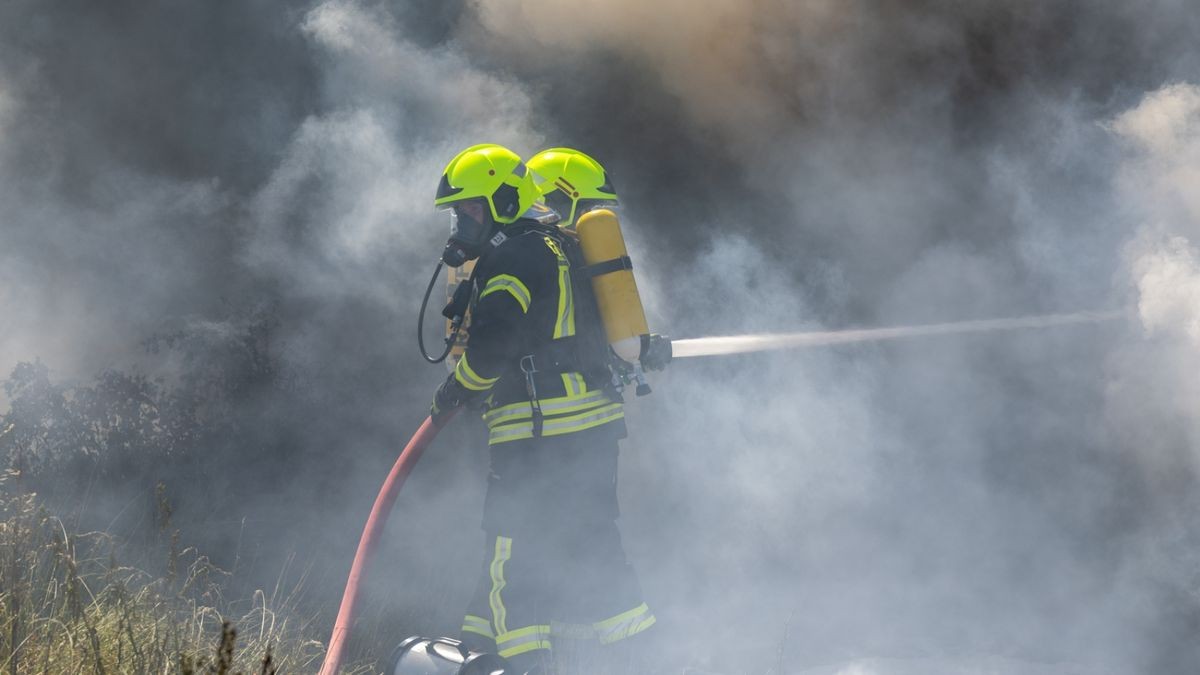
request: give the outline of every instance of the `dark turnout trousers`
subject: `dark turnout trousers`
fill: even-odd
[[[553,635],[595,638],[607,645],[642,632],[654,624],[655,618],[643,600],[636,574],[626,559],[615,520],[618,515],[615,490],[619,424],[563,436],[516,441],[492,447],[492,468],[484,516],[485,554],[479,583],[464,621],[463,632],[468,644],[484,646],[492,639],[499,655],[517,662],[533,662],[551,649]]]

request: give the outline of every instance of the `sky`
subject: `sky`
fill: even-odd
[[[622,531],[672,658],[718,672],[884,673],[991,667],[998,672],[1187,672],[1199,658],[1197,450],[1200,440],[1200,130],[1200,8],[1189,0],[1103,1],[860,0],[550,3],[521,1],[59,2],[13,1],[0,11],[0,373],[37,358],[62,382],[84,381],[107,368],[166,374],[176,365],[144,352],[147,337],[181,331],[218,340],[240,335],[263,312],[275,321],[269,349],[287,383],[245,404],[265,422],[252,441],[228,440],[274,480],[253,492],[240,480],[208,484],[278,542],[321,561],[333,597],[372,497],[396,451],[420,421],[445,370],[423,364],[412,342],[420,296],[448,229],[431,202],[442,167],[462,147],[496,141],[526,156],[550,145],[580,147],[610,169],[652,329],[677,337],[906,325],[1090,310],[1126,310],[1125,322],[679,361],[654,379],[655,394],[630,401],[621,468]],[[428,632],[452,632],[474,579],[485,451],[476,419],[446,431],[402,494],[376,576],[382,612],[429,622]]]

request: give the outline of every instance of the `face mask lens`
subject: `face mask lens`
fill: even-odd
[[[486,205],[480,201],[471,200],[467,202],[456,204],[451,208],[451,216],[450,238],[466,243],[479,243],[487,234],[489,229],[486,216]]]

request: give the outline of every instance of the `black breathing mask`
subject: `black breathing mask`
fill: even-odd
[[[442,254],[442,262],[451,267],[458,267],[468,261],[479,257],[484,252],[485,248],[498,226],[491,213],[490,206],[485,198],[476,198],[454,203],[451,207],[451,221],[450,236]]]
[[[468,261],[478,256],[478,254],[472,255],[463,246],[452,240],[447,242],[440,258],[444,264],[452,268],[457,268],[464,264]]]

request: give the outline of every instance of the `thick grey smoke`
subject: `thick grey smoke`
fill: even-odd
[[[1195,533],[1187,522],[1197,506],[1190,483],[1200,465],[1196,453],[1200,436],[1200,386],[1190,374],[1200,367],[1200,342],[1196,341],[1200,303],[1196,240],[1200,235],[1200,90],[1193,84],[1171,84],[1147,95],[1137,105],[1115,117],[1107,127],[1124,143],[1126,153],[1118,171],[1116,183],[1135,229],[1124,250],[1129,283],[1136,287],[1142,339],[1126,341],[1111,352],[1107,369],[1111,376],[1106,391],[1106,414],[1113,439],[1135,458],[1148,490],[1147,511],[1157,514],[1158,529],[1145,528],[1136,533],[1137,549],[1128,565],[1145,575],[1143,580],[1164,588],[1192,589]]]
[[[665,118],[637,140],[651,151],[611,161],[654,176],[630,215],[643,248],[660,257],[644,277],[664,324],[687,335],[923,322],[1122,306],[1135,297],[1148,330],[1179,332],[1193,313],[1187,245],[1176,237],[1146,258],[1139,229],[1152,199],[1134,189],[1112,191],[1136,171],[1117,137],[1148,133],[1186,175],[1186,111],[1164,109],[1191,89],[1171,84],[1196,72],[1197,53],[1184,36],[1198,14],[1182,4],[1162,3],[1136,11],[1093,4],[912,3],[888,8],[860,3],[657,3],[651,11],[623,2],[586,12],[513,1],[485,5],[479,35],[507,37],[490,52],[514,59],[542,78],[547,54],[588,74],[596,61],[631,61],[668,94]],[[817,356],[777,354],[709,365],[677,364],[662,386],[670,395],[641,404],[627,483],[630,501],[647,510],[677,505],[668,538],[659,519],[628,518],[627,530],[661,567],[652,587],[669,596],[683,649],[717,641],[736,625],[728,659],[773,652],[781,642],[802,662],[844,661],[866,652],[909,658],[912,672],[929,672],[931,653],[949,661],[963,652],[1022,660],[1007,669],[1027,673],[1033,661],[1085,670],[1186,670],[1197,657],[1186,644],[1188,563],[1171,564],[1170,542],[1196,539],[1179,524],[1192,507],[1192,470],[1177,471],[1195,436],[1192,388],[1193,349],[1166,355],[1138,332],[1109,329],[873,347]],[[599,126],[591,109],[644,114],[643,90],[619,93],[601,76],[602,94],[559,89],[567,107]],[[701,166],[689,171],[704,196],[681,191],[657,133]],[[1179,202],[1195,192],[1154,166],[1144,178]],[[894,663],[859,664],[857,672],[904,670]],[[679,145],[671,126],[686,128],[697,140]],[[1155,131],[1153,117],[1173,114]]]
[[[1189,672],[1198,661],[1196,479],[1200,226],[1199,12],[1193,2],[856,2],[465,3],[328,1],[287,3],[7,3],[0,15],[0,370],[39,357],[62,378],[84,378],[102,367],[168,368],[138,346],[164,330],[229,336],[259,312],[276,317],[270,347],[282,384],[247,400],[246,419],[262,419],[253,439],[232,439],[264,481],[205,481],[280,549],[296,547],[320,565],[332,597],[382,472],[421,417],[442,372],[422,365],[412,345],[413,317],[446,223],[428,208],[439,170],[459,148],[491,140],[528,154],[548,144],[582,147],[611,168],[654,329],[682,337],[935,323],[1136,306],[1135,323],[682,361],[655,380],[655,394],[631,402],[622,489],[626,543],[660,619],[664,647],[681,663],[726,672]],[[439,441],[403,494],[376,579],[382,630],[451,632],[474,578],[483,456],[477,429],[462,421]]]

